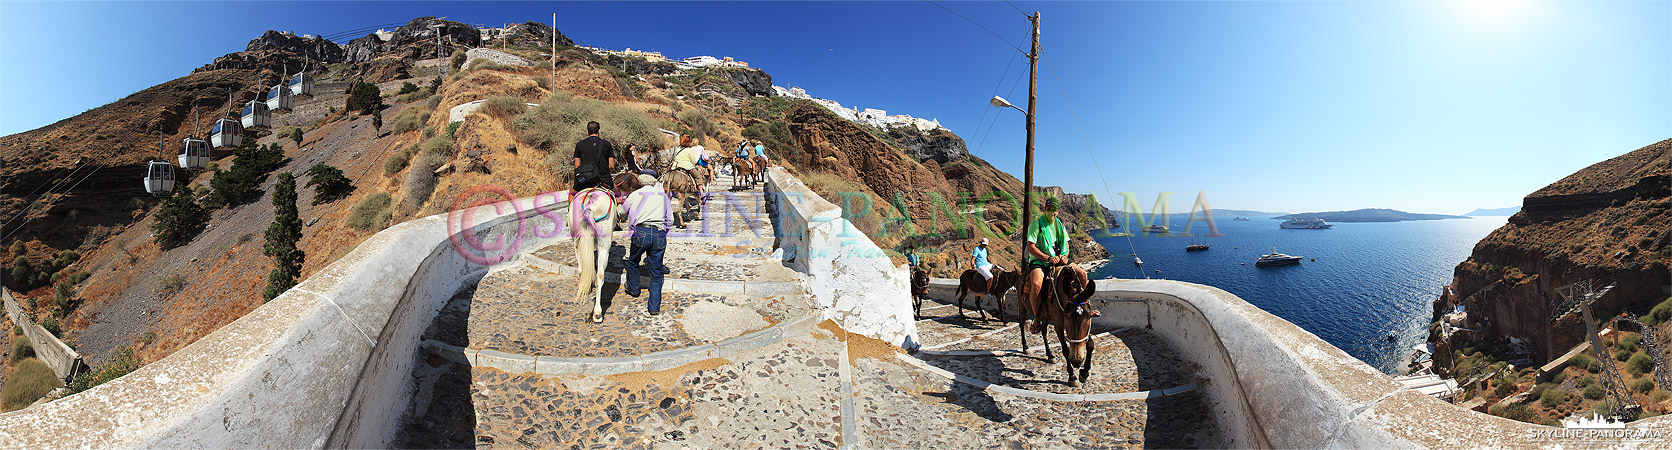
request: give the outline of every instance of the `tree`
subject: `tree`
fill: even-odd
[[[315,196],[311,204],[317,205],[331,202],[346,196],[354,189],[352,183],[343,174],[341,170],[329,165],[321,163],[312,167],[307,173],[311,179],[305,185],[315,190]]]
[[[381,112],[381,110],[374,110],[372,114],[372,122],[374,126],[374,130],[379,131],[381,130],[381,126],[383,122]]]
[[[293,132],[289,137],[295,142],[297,146],[300,146],[304,138],[304,131],[300,128],[292,128]]]
[[[420,91],[420,87],[410,82],[405,82],[397,93],[398,94],[406,94]]]
[[[380,89],[375,84],[357,81],[351,84],[346,105],[346,109],[352,111],[357,111],[361,114],[369,114],[374,111],[379,109],[383,106]]]
[[[264,254],[274,258],[275,266],[269,277],[269,283],[264,294],[264,301],[273,299],[296,284],[301,272],[305,254],[296,246],[300,239],[302,225],[296,205],[297,194],[294,177],[288,172],[279,174],[274,190],[272,201],[275,213],[275,219],[265,232],[266,242],[263,248]]]
[[[201,231],[208,220],[208,212],[199,205],[189,184],[179,185],[172,195],[161,203],[154,216],[155,222],[151,227],[154,233],[154,240],[162,249],[169,249],[184,244]]]

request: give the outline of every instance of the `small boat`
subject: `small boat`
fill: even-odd
[[[1188,252],[1193,252],[1204,251],[1209,250],[1211,246],[1206,243],[1205,236],[1203,236],[1201,241],[1189,245],[1184,249]]]
[[[1256,267],[1264,267],[1288,265],[1292,265],[1299,264],[1303,258],[1302,256],[1293,256],[1279,253],[1273,248],[1272,253],[1259,257],[1255,263]]]
[[[1236,217],[1232,220],[1237,221],[1249,221],[1252,220],[1246,217]]]
[[[1290,219],[1280,224],[1280,228],[1285,229],[1327,229],[1333,226],[1320,219],[1315,218],[1310,220],[1294,219]]]
[[[1160,225],[1151,225],[1145,229],[1146,232],[1153,233],[1169,233],[1170,231],[1166,226]]]
[[[1135,255],[1133,259],[1136,265],[1141,266],[1143,265],[1143,262],[1139,257]]]

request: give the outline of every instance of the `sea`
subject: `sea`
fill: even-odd
[[[1280,220],[1251,216],[1249,221],[1235,221],[1232,217],[1214,218],[1222,237],[1207,237],[1207,224],[1198,216],[1186,237],[1184,219],[1171,220],[1172,236],[1137,233],[1131,237],[1104,236],[1124,230],[1112,229],[1092,233],[1111,254],[1111,262],[1093,271],[1093,278],[1144,278],[1176,280],[1213,286],[1229,292],[1316,335],[1349,354],[1386,373],[1393,374],[1414,346],[1424,344],[1433,302],[1451,280],[1454,267],[1468,257],[1477,242],[1508,221],[1505,216],[1383,223],[1338,223],[1326,230],[1279,229]],[[1256,268],[1255,259],[1273,251],[1305,257],[1299,265]],[[1185,252],[1185,246],[1205,240],[1212,247],[1207,251]],[[1141,269],[1132,261],[1134,252],[1143,262]]]

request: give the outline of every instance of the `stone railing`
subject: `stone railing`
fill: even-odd
[[[823,199],[781,167],[772,167],[767,172],[765,187],[766,205],[773,219],[778,236],[775,244],[785,264],[807,276],[810,292],[826,318],[834,320],[846,330],[873,337],[907,348],[918,347],[916,323],[912,316],[907,275],[873,242],[842,216],[841,208]]]
[[[1141,327],[1163,338],[1190,362],[1199,365],[1206,381],[1202,387],[1215,411],[1217,421],[1238,448],[1481,448],[1616,447],[1634,442],[1643,447],[1665,448],[1672,439],[1672,416],[1653,417],[1628,424],[1626,430],[1658,434],[1654,440],[1563,436],[1564,429],[1514,421],[1468,410],[1400,386],[1389,377],[1308,332],[1225,291],[1207,286],[1166,280],[1099,280],[1093,303],[1103,311],[1096,324],[1106,328]],[[955,299],[956,280],[933,279],[929,296],[941,299]],[[996,307],[989,296],[966,296],[966,306]],[[1006,311],[1015,314],[1017,293],[1013,289],[1006,298]]]
[[[24,311],[7,289],[0,287],[0,298],[3,298],[4,308],[11,321],[23,330],[24,335],[29,341],[37,357],[53,370],[56,375],[67,382],[75,375],[85,369],[82,356],[44,328],[33,321]]]
[[[480,279],[490,266],[567,235],[556,231],[566,211],[561,192],[473,209],[478,215],[431,216],[399,224],[377,233],[345,256],[273,300],[169,356],[95,388],[59,400],[0,415],[0,446],[15,448],[289,448],[359,448],[387,446],[412,396],[411,370],[419,353],[420,335],[455,291]]]

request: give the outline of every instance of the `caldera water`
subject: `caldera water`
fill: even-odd
[[[1168,279],[1208,285],[1223,289],[1312,333],[1385,373],[1393,373],[1414,346],[1424,343],[1432,302],[1451,279],[1455,266],[1467,258],[1476,242],[1507,222],[1507,216],[1384,223],[1338,223],[1328,230],[1279,229],[1281,221],[1258,216],[1242,222],[1226,216],[1214,218],[1223,237],[1205,237],[1210,250],[1186,253],[1186,246],[1203,240],[1209,229],[1199,215],[1188,231],[1195,236],[1182,236],[1186,225],[1182,219],[1168,223],[1175,235],[1139,233],[1129,237],[1105,236],[1104,230],[1092,233],[1112,255],[1110,262],[1092,273],[1095,280],[1107,277]],[[1255,259],[1273,251],[1305,257],[1299,265],[1255,268]],[[1134,252],[1145,262],[1141,270],[1131,259]]]

